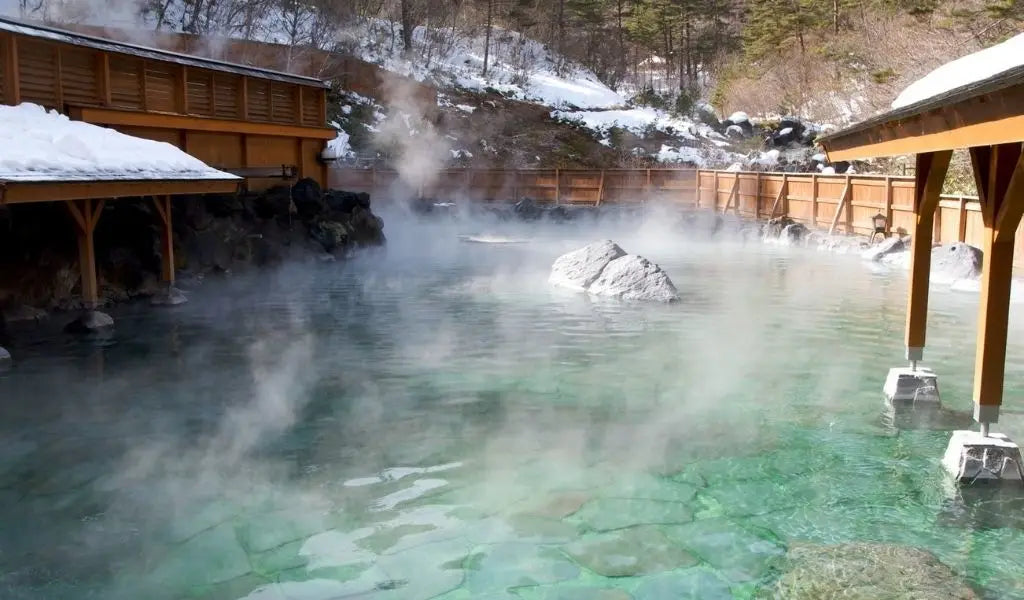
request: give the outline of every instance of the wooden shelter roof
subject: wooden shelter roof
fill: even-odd
[[[991,77],[962,86],[907,106],[887,112],[819,139],[831,161],[871,158],[1013,143],[1024,141],[1024,65],[1009,69]]]
[[[328,84],[319,79],[254,67],[172,52],[124,42],[110,40],[38,24],[25,22],[0,16],[0,30],[27,36],[70,44],[102,51],[125,54],[189,66],[214,70],[265,79],[320,88],[328,88]]]
[[[82,180],[42,181],[0,180],[0,205],[74,200],[119,198],[145,196],[197,195],[203,194],[235,193],[238,189],[241,180],[237,178],[213,179],[170,179],[118,180]]]

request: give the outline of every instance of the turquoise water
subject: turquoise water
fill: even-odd
[[[15,369],[0,374],[0,597],[13,599],[120,598],[184,599],[485,598],[567,599],[752,598],[776,579],[785,551],[797,545],[869,541],[923,547],[985,598],[1024,598],[1024,493],[957,498],[938,465],[951,429],[968,423],[976,297],[935,289],[926,362],[939,370],[946,413],[929,420],[885,417],[880,392],[886,369],[901,362],[906,276],[864,266],[857,258],[668,232],[655,224],[520,229],[466,222],[403,223],[391,218],[387,253],[335,264],[301,265],[194,286],[189,305],[165,311],[130,305],[113,311],[119,325],[112,336],[85,340],[64,337],[54,324],[18,332]],[[599,301],[546,285],[549,264],[561,253],[604,236],[663,265],[682,292],[683,302],[668,306]],[[1024,438],[1017,413],[1024,372],[1020,319],[1013,319],[1007,375],[1008,415],[1000,429]],[[468,244],[457,236],[476,232],[530,237],[529,244]]]

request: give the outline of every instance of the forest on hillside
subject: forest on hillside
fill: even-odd
[[[345,28],[373,21],[373,42],[395,49],[411,61],[429,61],[461,36],[484,36],[483,75],[494,59],[514,61],[517,57],[492,55],[515,53],[515,45],[492,42],[510,30],[545,44],[556,60],[555,71],[581,65],[591,70],[603,83],[641,104],[687,113],[700,101],[708,101],[721,113],[742,109],[753,114],[797,114],[824,121],[847,122],[885,108],[902,87],[943,62],[1002,40],[1024,28],[1024,2],[1015,0],[119,0],[19,0],[22,16],[58,22],[96,20],[141,24],[148,28],[281,41],[290,44],[345,50],[346,44],[365,43],[367,28],[357,29],[346,39]],[[413,36],[415,29],[422,26],[430,35]]]

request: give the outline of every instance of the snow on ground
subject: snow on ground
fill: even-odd
[[[627,103],[624,97],[602,84],[594,73],[576,65],[565,65],[559,70],[555,56],[540,43],[513,31],[496,28],[492,31],[487,75],[483,75],[485,37],[483,32],[471,36],[453,35],[450,30],[440,30],[419,26],[413,32],[417,60],[411,61],[402,56],[401,42],[391,43],[397,25],[384,20],[369,19],[340,33],[341,41],[352,48],[356,54],[365,60],[379,64],[385,68],[421,80],[429,80],[443,84],[455,84],[468,89],[481,91],[491,88],[513,98],[553,107],[589,109],[618,107]]]
[[[892,108],[897,109],[926,100],[957,88],[987,79],[1012,68],[1024,65],[1024,32],[1009,40],[942,65],[924,77],[907,87],[892,103]]]
[[[171,144],[133,137],[110,129],[71,119],[55,111],[49,111],[38,105],[25,103],[15,106],[0,106],[0,180],[28,182],[39,181],[128,180],[159,180],[237,179],[232,175],[216,170]]]

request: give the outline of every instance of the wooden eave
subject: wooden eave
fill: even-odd
[[[932,152],[955,149],[1013,143],[1024,141],[1024,67],[1017,67],[988,79],[953,90],[937,97],[886,113],[820,139],[830,162]]]
[[[69,107],[69,115],[73,119],[99,125],[160,128],[181,130],[223,132],[231,132],[241,134],[290,137],[329,140],[337,137],[337,132],[331,128],[220,119],[208,117],[164,113],[89,107]]]
[[[228,194],[237,192],[242,179],[205,179],[187,180],[158,179],[152,180],[62,181],[22,181],[0,180],[0,205],[88,199],[106,199],[128,197],[205,194]]]

